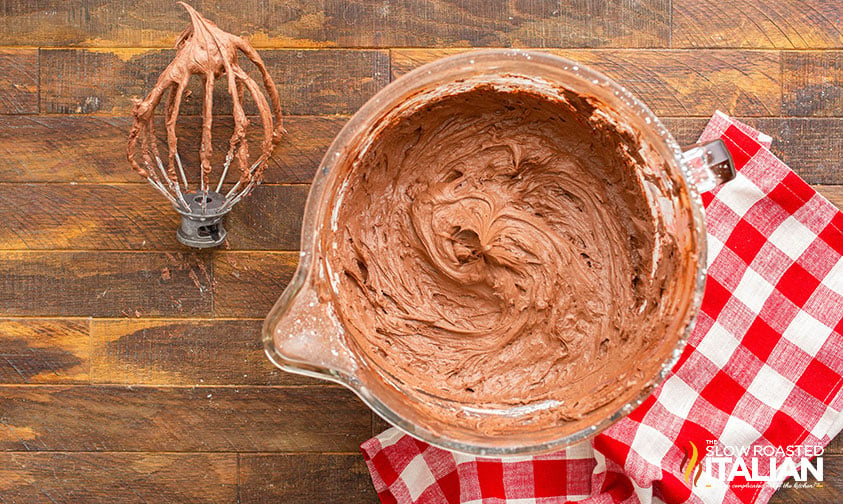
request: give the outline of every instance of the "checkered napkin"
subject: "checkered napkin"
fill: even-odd
[[[742,474],[729,481],[696,468],[686,477],[692,442],[704,456],[708,447],[746,447],[766,454],[775,447],[826,445],[843,427],[843,214],[808,185],[768,150],[771,138],[718,112],[707,126],[700,140],[723,138],[737,164],[738,178],[703,196],[708,234],[708,278],[702,308],[689,344],[669,378],[637,410],[592,440],[550,455],[515,459],[476,458],[434,448],[393,428],[361,445],[377,493],[384,503],[552,503],[585,499],[589,502],[766,502],[781,482],[748,482]],[[781,466],[786,456],[778,452],[776,463]]]

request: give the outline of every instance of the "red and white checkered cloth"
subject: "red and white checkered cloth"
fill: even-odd
[[[738,178],[704,195],[708,236],[708,278],[701,311],[689,344],[669,378],[637,410],[592,440],[551,455],[513,459],[475,458],[435,448],[391,428],[360,446],[379,496],[384,503],[552,503],[586,499],[589,503],[630,502],[766,502],[782,482],[748,482],[740,475],[728,483],[703,471],[696,484],[685,479],[690,441],[705,455],[706,447],[774,447],[826,445],[843,427],[843,215],[768,150],[771,138],[718,112],[707,126],[700,140],[723,138],[737,164]],[[785,456],[775,456],[779,466]]]

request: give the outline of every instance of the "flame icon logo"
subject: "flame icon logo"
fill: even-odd
[[[683,452],[684,456],[680,466],[683,471],[684,480],[690,484],[692,475],[693,475],[693,485],[697,486],[698,481],[702,473],[702,467],[698,464],[699,460],[699,452],[695,444],[689,440],[690,454],[688,449],[683,448]]]

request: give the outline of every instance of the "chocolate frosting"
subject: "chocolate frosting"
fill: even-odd
[[[204,81],[201,144],[199,150],[202,177],[199,190],[207,191],[211,174],[212,133],[214,87],[217,79],[224,78],[228,84],[228,91],[231,98],[234,130],[230,139],[222,179],[226,176],[229,163],[235,158],[240,168],[240,182],[256,184],[261,181],[266,163],[285,131],[282,123],[280,99],[274,83],[261,57],[247,40],[224,31],[185,2],[177,2],[189,12],[191,23],[181,34],[176,43],[176,54],[157,80],[156,84],[143,100],[135,98],[133,110],[134,121],[127,144],[127,159],[138,174],[163,188],[163,182],[181,198],[176,167],[179,162],[176,125],[183,96],[193,75],[200,76]],[[242,107],[246,89],[257,107],[264,133],[260,155],[256,161],[250,163],[248,146],[246,138],[249,121]],[[161,159],[154,130],[154,113],[166,92],[167,98],[165,109],[167,137],[167,170],[159,175],[155,168]],[[243,54],[258,68],[269,100],[264,96],[256,82],[238,63],[238,52]],[[138,140],[141,142],[140,156],[136,151]]]
[[[672,241],[658,236],[656,210],[648,198],[637,169],[643,162],[637,137],[603,119],[593,101],[566,91],[557,101],[525,90],[479,85],[462,92],[442,94],[403,114],[393,114],[344,169],[345,179],[333,200],[332,231],[321,247],[338,313],[353,351],[393,386],[427,398],[432,403],[453,405],[452,414],[464,420],[503,411],[498,422],[475,424],[482,431],[510,430],[544,415],[555,424],[580,419],[604,406],[619,407],[655,377],[673,343],[661,344],[670,322],[659,304],[671,270],[657,258],[675,253]]]

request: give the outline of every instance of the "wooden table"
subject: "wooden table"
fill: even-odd
[[[661,116],[682,144],[692,143],[715,108],[723,110],[773,135],[775,153],[837,205],[843,204],[843,62],[843,3],[831,0],[717,2],[710,0],[575,1],[330,0],[325,2],[240,0],[193,3],[226,30],[252,35],[280,88],[289,134],[278,149],[265,184],[228,217],[229,241],[221,250],[194,252],[175,241],[176,214],[130,170],[123,155],[133,95],[143,96],[173,53],[170,47],[188,18],[171,0],[104,1],[11,0],[0,7],[0,355],[0,502],[376,502],[358,444],[385,427],[349,391],[281,372],[268,365],[258,340],[261,321],[295,270],[301,214],[309,182],[329,142],[358,107],[392,79],[425,62],[473,46],[544,47],[596,67],[630,88]],[[779,492],[775,502],[843,502],[843,450],[838,439],[825,456],[825,488]],[[184,107],[183,141],[197,140],[198,85]],[[218,131],[216,150],[225,149],[225,138]]]

